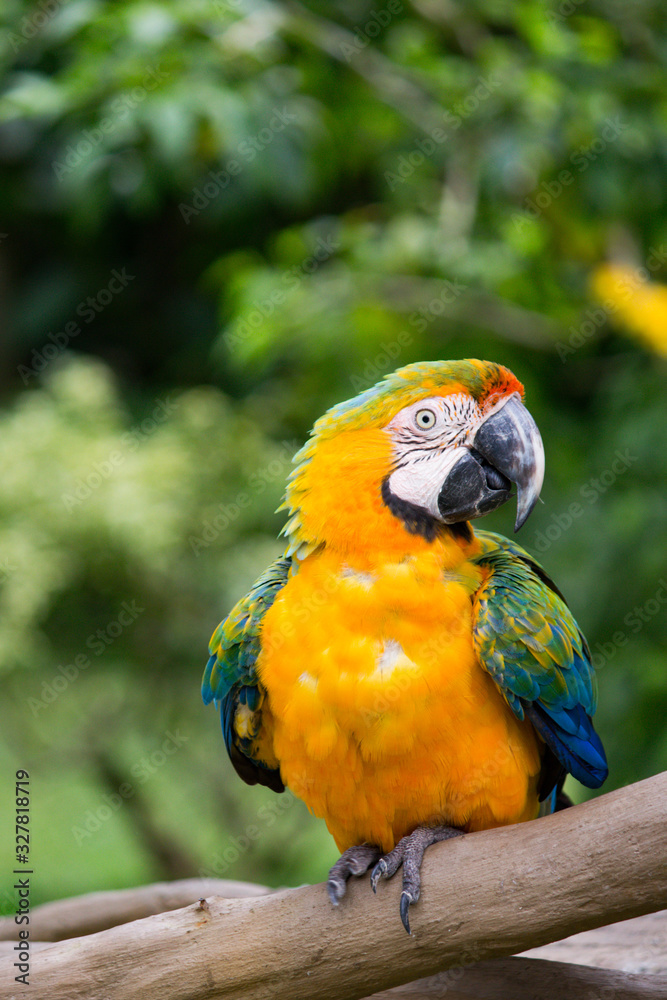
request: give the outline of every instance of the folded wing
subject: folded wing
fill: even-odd
[[[604,749],[592,723],[596,705],[596,684],[588,647],[560,592],[535,560],[517,544],[494,533],[477,531],[484,550],[474,561],[486,571],[484,581],[474,597],[474,647],[480,663],[491,675],[517,717],[529,719],[547,747],[540,789],[541,800],[547,798],[561,782],[566,771],[583,784],[592,788],[599,787],[607,777],[608,769]]]
[[[266,696],[257,674],[257,661],[261,648],[261,633],[263,617],[288,579],[292,559],[280,558],[257,580],[247,595],[241,599],[214,632],[209,647],[210,656],[202,680],[202,695],[205,703],[215,702],[220,708],[223,735],[228,754],[238,774],[249,784],[263,784],[278,792],[284,791],[278,763],[273,752],[270,714],[265,704]]]

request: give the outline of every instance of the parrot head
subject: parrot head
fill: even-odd
[[[544,449],[535,421],[523,404],[523,386],[509,370],[497,364],[475,360],[417,363],[398,370],[356,397],[333,407],[315,423],[309,442],[296,454],[284,505],[292,515],[284,530],[291,542],[290,551],[302,558],[323,543],[344,548],[406,544],[405,532],[429,543],[447,531],[469,537],[468,521],[491,512],[510,499],[512,484],[517,485],[517,512],[515,531],[523,525],[539,498],[544,472]]]

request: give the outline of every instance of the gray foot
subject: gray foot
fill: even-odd
[[[346,850],[330,870],[327,885],[327,890],[332,904],[336,906],[345,893],[347,880],[352,876],[359,876],[364,874],[378,859],[381,855],[381,851],[378,847],[367,844],[362,844]]]
[[[400,905],[400,916],[406,931],[410,934],[409,917],[409,906],[418,901],[420,893],[420,868],[426,848],[434,843],[463,835],[461,831],[451,827],[441,826],[432,828],[419,827],[400,841],[394,849],[378,861],[371,874],[371,886],[375,893],[380,878],[391,878],[402,864],[403,866],[403,888]]]

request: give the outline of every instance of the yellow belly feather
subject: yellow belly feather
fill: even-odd
[[[273,748],[284,782],[318,816],[324,818],[340,850],[361,842],[377,843],[385,852],[416,826],[443,823],[473,831],[534,818],[538,810],[536,782],[540,766],[540,747],[531,725],[516,719],[488,674],[478,665],[472,648],[471,593],[479,584],[481,570],[468,562],[447,575],[437,549],[404,557],[378,557],[361,567],[346,565],[339,554],[324,551],[308,557],[265,615],[258,666],[273,724]]]

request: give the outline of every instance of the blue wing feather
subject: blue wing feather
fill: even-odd
[[[474,561],[488,570],[488,576],[475,596],[473,640],[480,663],[492,676],[517,717],[527,716],[561,766],[588,787],[599,787],[607,777],[608,771],[604,749],[591,721],[596,707],[596,685],[588,647],[561,594],[530,555],[515,543],[491,532],[478,531],[477,536],[483,544],[483,551]],[[553,788],[546,788],[543,794],[550,795]]]
[[[288,579],[291,566],[291,559],[282,558],[275,561],[255,583],[248,594],[238,603],[216,629],[209,645],[209,659],[205,668],[202,683],[202,696],[206,705],[213,701],[220,709],[223,737],[228,754],[237,772],[249,784],[262,783],[277,791],[284,791],[279,769],[263,759],[259,744],[262,733],[262,706],[265,694],[257,675],[257,661],[261,648],[261,632],[263,617]]]

